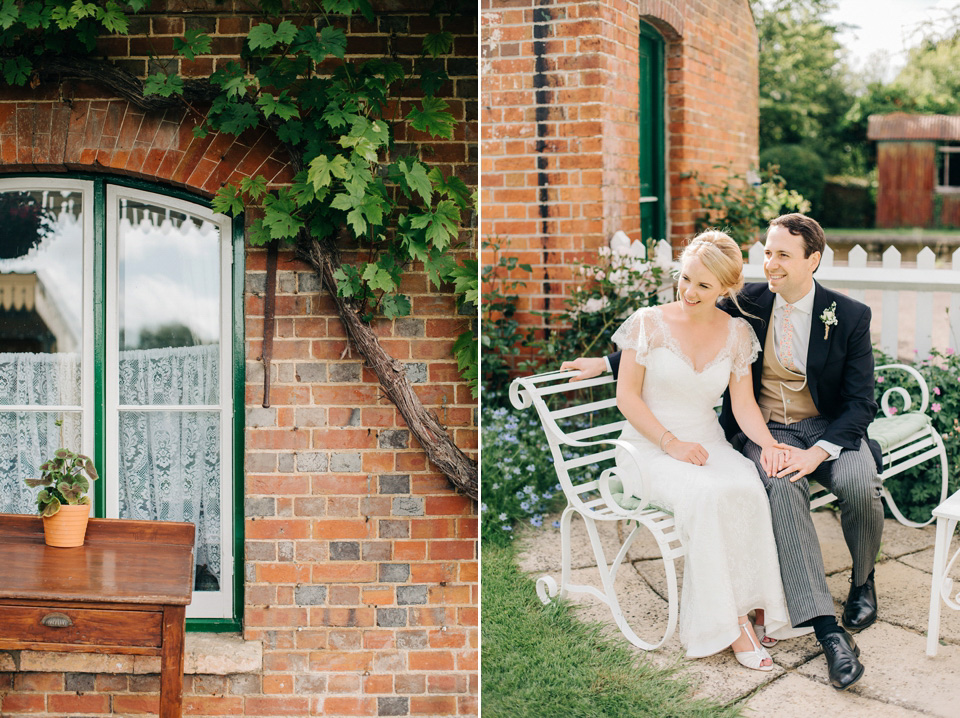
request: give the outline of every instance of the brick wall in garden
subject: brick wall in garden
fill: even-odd
[[[602,0],[596,3],[483,0],[481,8],[482,138],[482,240],[499,242],[507,252],[534,266],[534,280],[521,290],[521,319],[534,325],[543,321],[526,311],[559,308],[572,280],[570,262],[606,244],[617,229],[639,240],[639,155],[647,149],[638,144],[638,28],[642,21],[657,30],[665,40],[665,150],[668,232],[675,246],[693,233],[697,185],[686,175],[692,171],[711,182],[725,174],[714,165],[729,164],[733,172],[744,173],[757,158],[758,124],[757,36],[748,0]]]
[[[429,464],[370,370],[350,348],[332,302],[308,267],[282,251],[279,257],[271,408],[263,408],[262,338],[265,250],[246,248],[245,324],[246,364],[244,631],[234,639],[188,636],[185,714],[267,716],[476,714],[478,653],[477,508]],[[189,189],[208,199],[223,182],[259,173],[281,184],[291,175],[270,136],[192,138],[193,121],[181,112],[147,116],[89,83],[71,81],[0,93],[0,172],[92,171],[140,178]],[[45,654],[0,651],[0,713],[4,716],[131,715],[158,710],[156,666],[140,658]],[[432,291],[424,274],[413,272],[404,281],[414,309],[410,318],[375,323],[385,349],[405,364],[418,396],[448,425],[459,447],[476,454],[476,402],[458,374],[450,351],[455,337],[470,326],[468,317],[458,315],[453,293]],[[452,79],[447,95],[459,124],[452,142],[431,142],[426,159],[475,187],[477,123],[476,18],[436,17],[412,9],[430,3],[394,2],[372,22],[350,19],[348,54],[378,56],[393,52],[403,61],[418,55],[423,34],[446,29],[456,35],[454,55],[445,60]],[[102,50],[142,76],[153,52],[163,58],[186,28],[199,27],[213,34],[213,55],[178,61],[183,74],[208,72],[223,59],[238,54],[251,21],[230,11],[231,3],[169,0],[152,4],[153,12],[133,21],[133,37],[102,38]],[[476,251],[475,232],[467,229],[462,235],[468,255]],[[400,134],[401,141],[422,142],[422,137]]]

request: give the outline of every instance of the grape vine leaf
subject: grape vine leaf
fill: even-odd
[[[184,38],[174,38],[173,43],[174,51],[192,62],[195,59],[196,55],[210,53],[212,38],[197,28],[186,29]]]
[[[434,97],[425,97],[422,101],[422,110],[415,106],[411,109],[406,118],[414,129],[425,132],[434,137],[440,137],[446,139],[452,139],[455,120],[448,110],[449,106],[444,100]]]

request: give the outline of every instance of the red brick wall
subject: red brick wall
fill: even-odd
[[[639,217],[638,132],[638,33],[641,20],[657,29],[665,40],[665,114],[668,233],[675,245],[691,235],[697,206],[695,183],[685,175],[696,170],[705,180],[715,180],[724,174],[713,166],[730,163],[733,171],[743,174],[757,159],[758,124],[757,35],[747,0],[601,0],[595,3],[535,2],[531,0],[484,0],[481,13],[482,131],[482,238],[496,241],[535,269],[520,310],[558,309],[572,279],[570,262],[606,244],[614,232],[622,229],[633,239],[639,239]],[[534,79],[537,73],[536,40],[545,42],[539,68],[546,81],[539,109]],[[524,320],[537,325],[541,320],[526,313]],[[537,116],[544,127],[538,138]]]
[[[271,408],[263,409],[262,335],[265,251],[248,246],[244,297],[246,346],[245,510],[246,514],[244,639],[263,642],[263,670],[249,675],[187,675],[185,710],[186,715],[476,715],[478,654],[477,521],[475,504],[452,490],[447,480],[431,466],[358,354],[351,352],[332,302],[308,267],[283,251],[279,257]],[[179,112],[148,116],[86,82],[65,82],[61,85],[0,92],[0,172],[83,170],[139,177],[189,189],[207,198],[224,182],[260,172],[276,184],[290,180],[290,171],[268,135],[195,139],[190,132],[194,122]],[[453,293],[431,290],[423,273],[411,272],[403,282],[414,307],[410,318],[376,322],[376,331],[390,354],[407,364],[417,395],[449,426],[459,447],[476,454],[476,402],[458,374],[450,350],[457,335],[469,327],[469,318],[457,314]],[[430,4],[406,2],[402,12],[380,12],[375,22],[350,19],[348,54],[377,56],[393,51],[405,62],[417,57],[424,33],[446,29],[456,35],[454,56],[446,60],[450,78],[448,100],[459,123],[452,142],[429,142],[428,161],[476,186],[477,121],[476,20],[471,17],[433,17],[416,9]],[[93,664],[64,672],[14,672],[17,656],[0,652],[0,712],[3,716],[126,715],[157,710],[157,676],[98,673]],[[213,56],[178,62],[183,74],[209,72],[213,65],[238,52],[251,22],[210,1],[152,3],[155,13],[132,21],[132,37],[102,39],[102,49],[142,76],[150,47],[162,57],[185,28],[200,27],[215,34]],[[475,231],[462,232],[466,256],[476,252]],[[400,141],[423,142],[422,138],[400,132]]]

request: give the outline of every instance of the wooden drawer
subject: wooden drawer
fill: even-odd
[[[0,605],[0,639],[42,643],[105,646],[127,646],[160,647],[162,634],[162,613],[149,611],[88,609],[28,606]]]

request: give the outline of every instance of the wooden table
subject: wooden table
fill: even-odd
[[[196,528],[190,523],[133,521],[112,519],[90,519],[84,546],[75,548],[57,548],[45,546],[41,518],[0,513],[0,649],[145,655],[161,657],[160,718],[180,718],[182,705],[185,610],[191,599],[194,576],[193,550]]]

